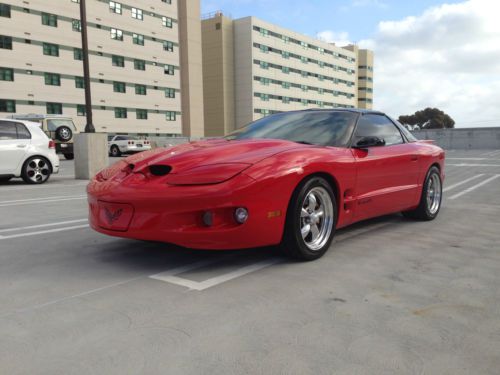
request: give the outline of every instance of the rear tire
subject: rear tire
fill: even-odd
[[[435,219],[440,211],[442,196],[442,184],[440,171],[435,165],[428,170],[422,189],[420,201],[418,207],[415,209],[410,211],[406,211],[401,214],[406,217],[420,220],[429,221]]]
[[[74,154],[72,153],[68,153],[64,154],[65,159],[68,160],[73,160],[74,158]]]
[[[288,207],[284,233],[281,245],[282,250],[288,255],[294,258],[304,261],[309,261],[317,259],[323,256],[329,248],[334,236],[337,217],[337,205],[334,193],[329,183],[323,178],[318,176],[314,176],[300,183],[293,194]]]
[[[49,178],[52,172],[52,168],[49,161],[45,158],[40,156],[34,156],[27,159],[22,168],[21,176],[24,181],[29,184],[41,184],[46,182]]]
[[[122,156],[121,155],[121,153],[118,147],[119,146],[113,145],[110,150],[110,152],[111,156],[116,157]]]

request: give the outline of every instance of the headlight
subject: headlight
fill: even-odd
[[[251,166],[251,164],[241,163],[226,163],[222,164],[214,164],[197,167],[178,174],[171,173],[166,182],[171,185],[194,185],[215,184],[223,182],[232,178],[246,169]]]

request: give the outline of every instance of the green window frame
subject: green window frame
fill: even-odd
[[[8,49],[12,50],[12,39],[10,36],[6,36],[0,35],[0,48],[3,49]]]
[[[174,46],[173,42],[169,41],[164,41],[163,44],[163,49],[166,51],[173,52],[174,50]]]
[[[144,35],[140,34],[133,33],[133,39],[132,37],[133,43],[134,44],[144,46]]]
[[[79,76],[75,76],[75,87],[83,89],[85,86],[84,78]]]
[[[57,15],[48,13],[42,12],[41,16],[42,20],[42,24],[47,26],[56,27],[58,26],[58,22]]]
[[[0,112],[16,113],[16,102],[15,100],[5,99],[0,99]]]
[[[166,120],[169,121],[175,121],[176,119],[176,112],[172,111],[166,111]]]
[[[175,89],[171,88],[166,88],[165,91],[165,97],[170,98],[175,98]]]
[[[143,20],[143,10],[138,8],[132,7],[131,10],[131,14],[132,18],[140,20]]]
[[[115,118],[123,118],[121,119],[127,118],[127,109],[122,107],[115,107],[114,111],[115,113]]]
[[[3,81],[14,81],[14,71],[12,68],[8,68],[0,67],[0,80]]]
[[[62,105],[61,103],[57,103],[47,102],[46,105],[46,110],[47,114],[62,114]]]
[[[282,72],[285,74],[289,74],[290,72],[290,68],[285,66],[282,66]]]
[[[172,18],[164,16],[162,16],[162,25],[165,27],[171,28],[173,27],[173,23]]]
[[[261,77],[260,79],[260,83],[267,86],[270,84],[270,79],[268,78]]]
[[[290,97],[283,96],[282,98],[282,102],[285,104],[289,104],[290,102]]]
[[[260,95],[260,99],[263,101],[269,101],[269,94],[265,94],[261,93]]]
[[[175,69],[173,65],[166,64],[164,67],[164,73],[168,75],[174,75],[175,73]]]
[[[136,70],[140,70],[145,71],[146,69],[146,64],[145,60],[135,59],[134,60],[134,69]]]
[[[43,43],[43,54],[45,55],[58,57],[59,55],[59,45],[50,43]]]
[[[136,84],[135,87],[135,94],[138,95],[147,95],[147,89],[146,85]]]
[[[289,59],[290,57],[290,53],[286,51],[282,51],[282,57],[286,59]]]
[[[60,78],[60,74],[54,73],[44,73],[45,83],[45,85],[57,86],[61,86]]]
[[[85,105],[79,104],[77,104],[77,116],[85,116],[86,114],[86,109]]]
[[[83,54],[82,49],[78,48],[74,48],[73,50],[74,60],[83,60]]]
[[[72,30],[77,32],[81,32],[81,21],[78,19],[73,19],[72,22]]]
[[[291,85],[291,83],[289,82],[282,82],[282,88],[289,89],[290,89]]]
[[[110,12],[118,14],[122,14],[122,4],[118,2],[114,1],[109,1],[109,8]]]
[[[264,45],[260,45],[260,51],[264,53],[269,53],[269,47]]]
[[[136,119],[141,120],[147,120],[148,118],[148,110],[146,109],[136,109]]]
[[[111,28],[110,31],[110,35],[111,39],[121,41],[123,41],[123,32],[121,29]]]
[[[126,84],[123,82],[114,81],[113,84],[113,91],[119,93],[126,93]]]
[[[269,69],[269,63],[264,61],[260,61],[260,67],[263,69]]]
[[[0,17],[12,18],[11,17],[11,6],[8,4],[0,3]]]
[[[122,56],[116,55],[112,55],[112,66],[120,67],[124,67],[125,65],[124,57]]]

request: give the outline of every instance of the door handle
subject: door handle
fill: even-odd
[[[27,145],[19,144],[18,143],[17,148],[25,148],[26,146]]]
[[[411,157],[411,161],[417,161],[418,160],[418,156],[416,155],[412,155]]]

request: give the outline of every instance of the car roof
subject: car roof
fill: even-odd
[[[0,121],[16,122],[19,123],[26,125],[28,127],[34,127],[39,129],[41,128],[41,124],[37,122],[27,121],[28,120],[23,120],[8,118],[0,118]]]
[[[386,114],[380,111],[368,109],[352,108],[334,108],[330,109],[320,108],[310,108],[312,109],[299,110],[294,112],[312,112],[310,111],[317,112],[349,112],[363,114],[374,114],[382,115]]]

